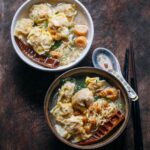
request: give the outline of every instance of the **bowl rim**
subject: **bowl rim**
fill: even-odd
[[[78,0],[72,0],[72,2],[73,2],[80,6],[84,13],[86,14],[88,22],[89,22],[90,30],[90,39],[89,39],[87,47],[86,47],[80,55],[79,58],[78,58],[73,62],[67,65],[58,67],[59,68],[55,68],[53,69],[44,67],[36,63],[31,60],[26,56],[22,53],[16,42],[14,38],[14,33],[15,23],[17,20],[17,18],[21,11],[26,5],[32,1],[33,0],[28,0],[24,2],[17,10],[18,11],[16,11],[11,24],[11,31],[10,29],[11,40],[13,47],[15,51],[21,60],[31,67],[36,69],[39,70],[47,72],[57,72],[67,70],[74,67],[76,65],[80,63],[86,56],[90,50],[91,47],[93,42],[94,36],[94,24],[91,16],[89,12],[85,6]],[[35,0],[35,2],[36,4],[36,0]]]
[[[81,67],[75,68],[65,72],[56,78],[49,87],[46,93],[44,101],[44,111],[45,119],[47,123],[49,128],[54,135],[63,143],[74,148],[81,149],[94,149],[103,147],[109,144],[119,137],[125,129],[128,123],[130,115],[131,107],[131,101],[130,101],[126,90],[121,82],[114,76],[108,72],[104,70],[87,66],[89,67]],[[116,134],[111,138],[107,141],[104,141],[104,142],[100,144],[101,143],[94,145],[90,145],[82,146],[74,144],[66,140],[62,137],[55,131],[54,126],[53,127],[50,117],[49,119],[48,110],[47,108],[50,106],[48,106],[49,102],[49,94],[51,90],[51,89],[59,79],[60,79],[67,74],[74,71],[79,70],[88,70],[86,69],[91,69],[97,71],[99,71],[103,72],[107,74],[111,77],[115,79],[121,87],[125,93],[124,93],[126,98],[125,102],[126,102],[128,106],[127,107],[127,112],[125,120],[118,130]]]

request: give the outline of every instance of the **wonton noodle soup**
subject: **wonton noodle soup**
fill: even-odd
[[[88,35],[89,29],[88,24],[84,16],[77,8],[75,4],[67,3],[55,3],[41,3],[30,6],[27,16],[21,18],[17,21],[14,33],[18,45],[24,54],[33,61],[45,67],[50,68],[55,68],[68,65],[74,62],[79,58],[83,51],[88,45]],[[57,65],[54,65],[55,62],[57,62]],[[27,47],[28,46],[26,49],[23,47]]]
[[[109,143],[120,135],[124,129],[128,121],[130,105],[129,105],[127,92],[121,83],[114,77],[110,74],[102,70],[97,69],[88,67],[83,67],[74,69],[65,73],[59,77],[54,81],[49,89],[45,98],[45,113],[47,121],[49,126],[52,130],[55,135],[63,142],[73,147],[83,149],[89,149],[98,148],[103,146]]]

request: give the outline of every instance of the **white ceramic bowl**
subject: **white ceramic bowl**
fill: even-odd
[[[57,68],[54,69],[46,68],[42,66],[37,64],[32,61],[22,53],[15,40],[14,36],[14,32],[17,20],[21,18],[27,16],[29,10],[32,5],[39,3],[41,3],[41,0],[27,0],[21,5],[15,14],[15,15],[12,22],[11,27],[11,38],[13,46],[16,52],[21,59],[27,64],[34,68],[44,71],[54,72],[57,71],[62,71],[71,68],[79,63],[86,55],[90,49],[91,45],[93,41],[94,33],[94,27],[92,19],[90,14],[83,4],[77,0],[56,0],[54,1],[60,3],[65,2],[72,3],[76,4],[78,10],[82,12],[82,15],[83,13],[85,17],[89,28],[88,36],[88,44],[86,48],[83,51],[78,59],[72,63],[69,63],[71,64],[65,66],[61,66]],[[52,0],[42,0],[42,3],[47,2],[47,3],[51,3]]]

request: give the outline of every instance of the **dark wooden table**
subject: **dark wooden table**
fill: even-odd
[[[53,80],[54,80],[55,76],[60,74],[41,72],[33,69],[22,62],[16,54],[12,46],[10,36],[10,27],[13,16],[18,7],[22,4],[24,0],[1,0],[0,3],[0,43],[0,150],[47,150],[72,149],[58,141],[49,129],[45,121],[43,110],[43,102],[46,91]],[[81,0],[90,12],[94,21],[95,29],[95,36],[93,44],[89,53],[87,56],[78,66],[92,66],[91,57],[92,51],[97,47],[101,46],[110,49],[115,53],[123,67],[125,49],[132,38],[134,44],[136,59],[136,63],[140,103],[142,123],[142,127],[144,146],[145,150],[150,148],[150,101],[149,97],[150,91],[150,41],[150,0]],[[133,136],[132,119],[130,119],[129,123],[124,133],[115,141],[102,149],[106,150],[133,150]]]

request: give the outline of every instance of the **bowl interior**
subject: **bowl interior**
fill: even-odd
[[[80,68],[74,69],[65,73],[56,79],[52,84],[48,90],[45,98],[44,109],[47,122],[52,131],[57,137],[59,139],[63,142],[70,146],[77,148],[84,149],[92,149],[101,147],[111,142],[115,139],[122,133],[126,126],[128,121],[129,115],[130,105],[128,99],[127,93],[126,91],[120,82],[114,77],[110,74],[102,70],[101,70],[94,68],[87,68],[89,67],[83,68],[84,67]],[[55,106],[56,102],[53,97],[56,92],[56,90],[58,90],[61,84],[62,79],[64,79],[68,77],[78,77],[81,76],[97,76],[101,77],[105,79],[112,85],[113,85],[119,89],[120,89],[121,93],[121,100],[125,107],[124,109],[125,113],[125,120],[122,124],[122,125],[116,128],[116,130],[115,130],[109,134],[98,143],[92,144],[93,145],[81,146],[77,145],[70,142],[59,136],[54,127],[55,121],[53,117],[50,113],[50,110]]]
[[[91,17],[88,11],[84,6],[84,5],[77,0],[41,0],[27,0],[17,11],[13,19],[11,27],[11,37],[14,48],[16,52],[23,61],[29,65],[37,69],[39,69],[45,71],[61,71],[67,69],[68,69],[74,66],[78,63],[85,57],[89,50],[91,46],[93,40],[94,32],[93,22]],[[87,36],[88,40],[88,44],[86,48],[84,49],[79,58],[75,61],[65,66],[61,66],[55,69],[46,68],[42,66],[35,63],[25,56],[21,51],[17,45],[15,41],[14,35],[14,31],[15,29],[16,23],[19,19],[23,17],[27,17],[28,15],[29,9],[30,9],[32,5],[40,3],[47,3],[54,4],[61,3],[63,2],[76,4],[77,9],[79,13],[78,17],[80,17],[80,16],[84,18],[84,21],[83,19],[81,20],[76,19],[76,22],[80,22],[81,25],[83,23],[88,25],[89,29],[88,35]]]

